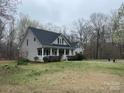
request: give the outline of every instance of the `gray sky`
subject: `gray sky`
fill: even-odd
[[[52,23],[58,25],[65,25],[69,24],[75,20],[81,18],[88,19],[91,14],[95,12],[105,13],[106,14],[110,14],[112,10],[118,9],[124,0],[22,0],[22,4],[19,9],[21,13],[28,15],[33,19],[34,19],[44,24],[45,23]]]

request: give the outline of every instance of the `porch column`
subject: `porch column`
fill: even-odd
[[[73,49],[72,51],[72,55],[75,55],[75,53]]]
[[[52,56],[52,48],[50,48],[50,56]]]
[[[66,55],[66,49],[64,49],[64,55]]]
[[[69,50],[69,54],[71,57],[72,53],[71,55],[71,50]]]
[[[74,52],[74,50],[71,50],[72,56],[75,55]]]
[[[44,48],[42,48],[42,58],[44,55]]]
[[[57,49],[57,56],[59,56],[59,49]]]

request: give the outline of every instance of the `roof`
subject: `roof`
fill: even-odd
[[[53,44],[51,45],[46,46],[48,47],[59,48],[71,49],[75,48],[74,47],[67,45],[61,45]],[[43,46],[43,47],[47,47],[45,46],[47,45]]]
[[[72,48],[75,48],[77,44],[77,42],[73,42],[73,43],[68,40],[65,36],[60,33],[58,33],[50,31],[45,30],[32,27],[28,27],[28,28],[27,32],[26,33],[24,38],[26,37],[26,35],[28,32],[29,31],[30,31],[34,34],[41,44],[45,46],[56,47]],[[69,45],[65,45],[51,44],[61,35],[65,40],[66,38],[66,42],[67,41]],[[20,46],[24,40],[24,39],[21,41]]]
[[[71,46],[76,47],[77,47],[77,46],[79,42],[73,42],[72,41]]]
[[[49,45],[57,38],[59,38],[57,37],[61,35],[61,33],[57,33],[45,30],[41,29],[33,28],[34,27],[29,27],[29,28],[37,38],[40,42],[41,44],[45,45]]]

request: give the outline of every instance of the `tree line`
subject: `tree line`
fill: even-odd
[[[81,18],[76,21],[73,22],[70,27],[64,26],[58,26],[54,25],[51,23],[46,24],[42,24],[37,21],[32,19],[28,16],[23,14],[19,15],[19,19],[16,18],[17,15],[18,17],[18,10],[17,8],[20,3],[20,0],[0,0],[0,58],[12,59],[16,59],[18,54],[18,46],[19,44],[22,40],[26,32],[26,29],[30,26],[38,28],[44,29],[55,32],[64,34],[71,42],[79,42],[82,49],[84,50],[83,53],[87,58],[91,59],[95,59],[114,58],[124,58],[124,4],[121,5],[120,8],[115,11],[112,12],[111,15],[107,15],[102,13],[95,13],[91,14],[88,20]]]

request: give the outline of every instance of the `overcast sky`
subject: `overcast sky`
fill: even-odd
[[[124,0],[22,0],[22,3],[19,8],[19,11],[24,14],[29,15],[31,18],[36,20],[43,24],[46,23],[52,23],[58,25],[64,25],[69,24],[73,21],[75,20],[84,17],[82,18],[88,19],[90,15],[91,14],[95,12],[100,12],[106,14],[110,14],[111,11],[119,8],[122,3]]]

